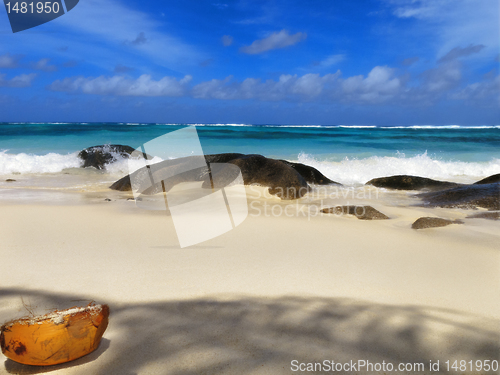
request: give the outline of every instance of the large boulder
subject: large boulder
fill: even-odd
[[[331,180],[315,168],[299,163],[295,163],[284,160],[277,160],[258,155],[248,155],[237,153],[223,153],[221,154],[212,154],[204,156],[207,163],[231,163],[240,167],[245,184],[261,184],[270,188],[270,193],[285,199],[293,199],[301,197],[310,189],[307,183],[320,185],[335,184],[342,185]],[[84,161],[83,167],[93,167],[97,169],[104,169],[105,165],[115,161],[118,157],[127,158],[135,151],[132,147],[121,145],[101,145],[87,148],[81,151],[78,156]],[[208,170],[202,168],[178,173],[173,177],[169,178],[167,184],[170,188],[178,183],[192,181],[200,181],[208,176]],[[155,171],[160,174],[165,172],[164,168],[169,168],[172,176],[173,167],[182,170],[182,164],[190,161],[187,157],[169,160],[155,164]],[[127,191],[131,190],[130,176],[126,176],[109,187],[114,190]],[[164,188],[158,183],[143,192],[153,194],[159,192]],[[205,181],[203,186],[208,187],[211,181]],[[232,171],[226,178],[232,177]],[[152,156],[146,155],[148,160]]]
[[[324,185],[333,184],[342,185],[339,183],[331,180],[327,177],[323,175],[320,171],[313,167],[300,163],[296,163],[285,160],[278,159],[278,160],[267,158],[269,160],[273,160],[278,161],[293,168],[295,170],[305,179],[307,183],[319,185]],[[231,162],[231,160],[240,159],[249,156],[262,156],[260,155],[247,155],[236,153],[226,153],[222,154],[218,154],[206,155],[205,158],[208,163],[224,163]]]
[[[367,182],[366,185],[372,185],[376,187],[393,189],[400,190],[417,190],[428,189],[433,190],[446,189],[460,185],[456,183],[443,181],[439,181],[427,178],[415,176],[407,175],[397,175],[395,176],[377,178],[373,179]]]
[[[441,191],[422,193],[416,195],[421,198],[426,206],[437,207],[473,208],[481,207],[490,210],[500,210],[500,183],[492,183],[488,184],[475,184],[457,187]]]
[[[83,160],[82,168],[93,167],[99,169],[104,169],[106,164],[116,161],[119,157],[123,158],[127,158],[136,150],[129,146],[123,145],[109,144],[107,145],[100,145],[87,148],[81,151],[77,156]]]
[[[222,153],[220,154],[209,154],[204,156],[207,163],[226,163],[232,160],[245,156],[245,154],[237,153]]]
[[[325,176],[319,171],[315,168],[301,163],[297,163],[291,162],[284,160],[278,160],[281,162],[290,166],[296,170],[307,182],[311,184],[322,185],[327,185],[331,184],[342,185],[342,184],[331,180]]]
[[[474,183],[475,184],[484,184],[495,183],[500,182],[500,174],[497,174],[490,176]]]
[[[299,172],[292,167],[278,160],[267,158],[261,155],[244,155],[227,162],[237,166],[240,168],[245,185],[250,185],[255,184],[269,187],[269,193],[277,196],[283,199],[296,199],[301,197],[310,190],[306,180]]]
[[[227,163],[238,166],[243,178],[244,185],[250,185],[255,184],[269,187],[269,193],[284,199],[296,199],[301,197],[311,189],[306,181],[297,170],[283,162],[260,155],[226,154],[218,154],[216,155],[206,155],[205,160],[211,165]],[[212,182],[209,178],[209,167],[185,168],[193,161],[192,157],[187,157],[170,160],[166,160],[152,165],[149,169],[143,168],[136,171],[131,175],[123,177],[110,186],[111,189],[123,191],[131,190],[131,176],[133,181],[144,181],[144,184],[149,184],[149,174],[156,176],[155,181],[164,180],[163,184],[159,182],[145,189],[139,189],[144,194],[154,194],[163,190],[168,191],[178,183],[193,181],[203,181],[203,188],[211,188]],[[219,188],[230,182],[234,181],[234,168],[226,168],[222,167],[215,170],[213,180],[219,182]],[[161,176],[172,176],[165,179]]]

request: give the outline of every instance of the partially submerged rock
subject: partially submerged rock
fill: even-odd
[[[377,210],[370,206],[360,206],[351,205],[347,206],[339,206],[327,208],[322,209],[321,212],[324,213],[333,214],[338,216],[347,215],[352,215],[356,216],[359,220],[382,220],[389,219],[389,217]]]
[[[439,181],[427,178],[415,176],[405,175],[397,175],[395,176],[376,178],[369,181],[364,185],[372,185],[376,187],[393,189],[400,190],[412,190],[433,189],[431,190],[444,189],[459,186],[459,184],[451,182],[443,181]]]
[[[245,185],[256,184],[269,187],[269,193],[284,199],[296,199],[301,197],[311,189],[306,181],[297,170],[278,160],[267,158],[261,155],[225,154],[206,155],[205,159],[209,164],[226,163],[236,165],[240,171]],[[235,168],[229,168],[219,167],[213,174],[213,181],[209,179],[209,167],[185,168],[193,161],[192,157],[185,157],[171,160],[167,160],[151,165],[149,169],[143,168],[136,171],[131,175],[122,178],[110,186],[111,189],[125,191],[132,190],[131,179],[141,181],[152,186],[140,191],[144,194],[155,194],[164,190],[168,192],[172,187],[182,182],[204,181],[202,187],[211,188],[213,182],[218,181],[219,188],[233,181]],[[164,181],[151,185],[148,181],[150,173],[156,176],[155,181]],[[170,176],[164,180],[162,176]]]
[[[295,169],[307,182],[311,184],[322,185],[327,185],[331,184],[342,185],[342,184],[331,180],[325,176],[319,171],[315,168],[301,163],[297,163],[291,162],[284,160],[279,160],[279,161],[288,165]]]
[[[296,199],[301,197],[307,193],[310,189],[304,177],[296,170],[290,166],[278,160],[267,158],[261,155],[245,155],[227,162],[233,164],[240,168],[245,185],[250,185],[255,184],[269,187],[269,194],[276,195],[282,199]]]
[[[171,176],[164,180],[163,185],[159,182],[142,191],[143,194],[156,194],[164,190],[167,192],[174,186],[182,182],[203,181],[203,188],[211,188],[215,180],[219,188],[234,181],[236,168],[225,168],[221,165],[226,163],[236,165],[240,171],[245,185],[255,184],[269,187],[269,193],[284,199],[298,199],[311,190],[308,183],[319,184],[338,184],[325,176],[315,168],[302,164],[268,158],[261,155],[251,154],[226,153],[220,154],[205,155],[205,160],[209,166],[213,164],[219,164],[218,169],[211,171],[213,180],[209,179],[209,167],[185,168],[194,160],[190,157],[167,160],[151,165],[149,170],[142,168],[130,175],[126,176],[112,184],[110,188],[115,190],[126,191],[132,190],[131,177],[136,181],[143,180],[148,183],[148,172],[160,177],[154,181],[162,180],[161,176]]]
[[[90,147],[83,150],[77,156],[82,159],[84,162],[82,166],[83,168],[92,167],[99,169],[104,169],[105,165],[117,160],[118,157],[124,158],[128,158],[136,150],[130,146],[122,145],[118,145],[114,144],[112,145],[102,145]],[[146,157],[149,159],[152,157],[148,156]]]
[[[439,207],[465,208],[467,209],[481,207],[490,210],[500,210],[500,183],[492,183],[488,184],[477,184],[461,186],[441,191],[423,193],[416,195],[421,198],[426,206]]]
[[[484,184],[495,183],[500,182],[500,174],[497,174],[490,176],[474,183],[475,184]]]
[[[452,224],[463,224],[463,221],[459,220],[449,220],[440,218],[430,217],[422,217],[418,219],[412,224],[412,229],[423,229],[439,227],[443,227]]]

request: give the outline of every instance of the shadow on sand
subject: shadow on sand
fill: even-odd
[[[499,360],[500,350],[500,322],[455,311],[422,306],[386,305],[341,298],[290,297],[272,298],[252,298],[245,297],[229,300],[201,299],[147,303],[113,304],[106,301],[95,301],[110,304],[110,323],[99,348],[96,352],[68,364],[48,367],[23,366],[9,360],[4,363],[7,373],[30,374],[63,370],[57,373],[86,374],[104,375],[165,374],[185,375],[212,374],[291,374],[291,360],[296,360],[300,363],[332,361],[343,363],[362,360],[374,363],[390,362],[396,367],[399,363],[424,364],[426,370],[398,372],[421,374],[428,372],[430,362],[440,361],[440,370],[432,374],[447,373],[444,362],[448,360]],[[21,297],[25,300],[36,301],[36,305],[63,308],[68,307],[68,301],[82,300],[86,297],[19,289],[0,289],[0,311],[5,311],[6,301]],[[363,367],[349,373],[364,374],[379,373]],[[13,317],[0,316],[0,323]]]

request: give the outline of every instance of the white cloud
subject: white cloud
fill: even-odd
[[[401,79],[394,77],[394,70],[385,66],[376,66],[371,70],[366,78],[361,75],[350,77],[342,81],[342,86],[344,98],[346,100],[358,101],[372,103],[378,103],[386,101],[396,96],[400,91],[402,87]]]
[[[47,89],[54,91],[77,92],[88,94],[106,95],[129,96],[182,96],[186,94],[187,86],[193,77],[188,75],[179,80],[172,77],[164,77],[157,81],[153,80],[150,75],[142,75],[135,80],[120,76],[115,76],[109,77],[101,76],[96,78],[88,77],[72,77],[54,81]]]
[[[497,76],[493,79],[489,79],[479,82],[467,85],[466,87],[451,95],[451,99],[460,100],[467,102],[472,102],[476,103],[480,105],[488,106],[493,105],[497,106],[500,105],[500,76]]]
[[[380,103],[395,97],[400,93],[402,86],[400,79],[393,76],[393,69],[386,67],[374,67],[365,79],[362,75],[342,79],[340,71],[334,74],[329,74],[322,76],[318,74],[306,74],[302,76],[292,75],[281,75],[277,81],[271,80],[263,81],[253,78],[247,78],[242,83],[234,82],[230,76],[224,80],[214,80],[196,85],[192,92],[194,97],[205,99],[255,99],[268,101],[289,100],[299,101],[320,100],[336,100],[372,103]]]
[[[223,80],[213,79],[209,81],[203,82],[193,87],[192,93],[195,98],[210,99],[220,99],[224,100],[229,99],[236,99],[238,94],[236,90],[226,85],[232,80],[232,75]]]
[[[335,55],[331,55],[316,64],[315,65],[319,67],[329,67],[337,64],[345,59],[345,55],[343,54],[333,54]]]
[[[340,70],[333,74],[322,75],[309,73],[302,76],[292,75],[281,75],[278,80],[263,80],[252,78],[248,78],[241,82],[237,82],[230,76],[223,80],[213,80],[197,84],[192,90],[192,96],[196,98],[230,100],[255,99],[265,101],[278,101],[282,100],[297,101],[326,100],[372,103],[379,103],[397,97],[403,87],[400,79],[394,76],[394,70],[390,68],[377,66],[365,77],[361,75],[342,79]]]
[[[450,1],[446,0],[390,0],[388,1],[396,6],[393,12],[397,17],[404,18],[409,18],[413,17],[415,18],[424,19],[432,17],[439,13],[439,9],[444,6]]]
[[[230,46],[233,42],[233,37],[229,35],[224,35],[221,39],[222,42],[224,46]]]
[[[416,18],[424,22],[419,26],[426,30],[435,30],[436,40],[440,44],[436,55],[442,57],[454,48],[466,45],[485,45],[484,57],[488,58],[498,53],[499,37],[498,31],[500,22],[499,17],[500,6],[498,1],[456,0],[384,0],[393,6],[393,14],[401,18]]]
[[[283,74],[276,80],[265,80],[250,77],[240,81],[231,76],[221,79],[213,79],[192,85],[192,77],[188,75],[181,79],[166,76],[159,80],[152,79],[150,75],[143,75],[136,79],[118,75],[109,77],[71,77],[55,81],[47,88],[54,91],[72,92],[110,96],[136,96],[140,97],[181,96],[209,100],[255,100],[259,101],[322,102],[333,102],[367,104],[396,103],[404,105],[431,105],[441,98],[459,100],[469,103],[474,101],[487,103],[498,102],[500,79],[492,73],[484,77],[484,81],[461,87],[462,79],[461,64],[457,59],[448,62],[440,63],[436,68],[425,71],[421,76],[418,84],[406,85],[410,78],[406,75],[396,76],[396,70],[387,66],[376,66],[366,75],[359,75],[343,78],[339,69],[335,74],[322,75],[309,73],[301,76],[297,75]]]
[[[78,3],[78,11],[70,12],[56,21],[60,24],[69,29],[77,30],[85,35],[86,39],[93,36],[99,43],[106,42],[118,47],[128,48],[130,53],[149,56],[154,62],[163,66],[185,68],[187,63],[195,64],[202,58],[201,54],[189,45],[174,37],[160,30],[162,26],[160,22],[140,10],[129,8],[126,4],[116,0],[85,0]],[[90,56],[104,56],[101,52],[95,54],[90,51]]]
[[[472,44],[467,47],[463,48],[459,47],[456,47],[451,50],[446,54],[437,61],[439,62],[445,62],[455,60],[462,57],[466,57],[480,52],[485,46],[483,45],[472,45]]]
[[[18,56],[13,56],[8,53],[5,54],[0,56],[0,68],[14,68],[18,67],[18,61],[20,60],[21,56],[17,55]]]
[[[101,76],[96,78],[90,77],[72,77],[54,81],[48,88],[53,91],[74,92],[89,94],[124,96],[189,96],[199,99],[232,100],[244,100],[253,99],[263,101],[288,101],[305,102],[314,100],[325,101],[340,101],[370,103],[380,103],[396,97],[400,93],[402,86],[401,80],[394,76],[394,70],[387,67],[377,66],[371,70],[366,77],[360,75],[342,79],[340,70],[333,74],[322,75],[309,73],[301,76],[286,74],[281,75],[277,80],[263,80],[256,78],[247,78],[242,81],[237,81],[231,76],[222,79],[214,79],[200,83],[191,88],[189,85],[192,79],[189,75],[180,80],[170,77],[165,77],[158,81],[153,80],[150,75],[143,75],[136,79],[132,79],[117,75],[110,77]]]
[[[470,102],[482,95],[486,103],[486,97],[494,98],[498,104],[498,95],[493,92],[495,85],[491,84],[491,80],[465,86],[462,71],[462,64],[466,63],[468,72],[477,72],[491,65],[492,60],[498,55],[499,35],[499,19],[500,3],[496,1],[452,0],[384,0],[392,7],[394,15],[401,18],[414,18],[420,21],[413,24],[414,30],[418,34],[434,35],[434,39],[428,38],[433,47],[437,63],[435,67],[427,70],[422,73],[417,81],[402,93],[402,97],[408,102],[421,103],[432,105],[442,98],[462,100],[466,103]]]
[[[458,86],[460,83],[462,77],[460,63],[457,61],[450,61],[450,62],[441,64],[437,67],[433,69],[430,69],[422,73],[422,76],[424,80],[422,89],[432,93],[433,92],[441,92],[449,90]]]
[[[5,79],[5,74],[0,74],[0,87],[15,87],[19,88],[26,87],[30,87],[33,80],[36,76],[36,74],[32,73],[30,74],[23,74],[16,76],[9,80],[10,79]]]
[[[49,65],[50,58],[43,58],[37,62],[32,64],[32,67],[37,70],[41,70],[47,72],[57,71],[57,67],[54,65]]]
[[[225,100],[248,99],[254,99],[266,101],[293,100],[300,101],[316,99],[340,76],[340,71],[335,74],[329,74],[322,76],[318,74],[307,74],[300,77],[296,75],[281,75],[277,81],[271,80],[262,81],[261,79],[252,78],[248,78],[241,82],[237,82],[230,76],[223,80],[213,80],[201,83],[193,87],[192,92],[192,97],[203,99],[221,99]]]
[[[140,45],[144,44],[148,42],[148,40],[146,37],[144,32],[140,32],[134,40],[125,42],[131,45]]]
[[[190,67],[196,67],[202,61],[207,59],[207,49],[190,44],[191,40],[183,39],[173,35],[165,24],[169,16],[161,18],[159,14],[151,13],[134,3],[121,0],[81,0],[74,10],[41,27],[46,28],[51,32],[21,32],[12,37],[3,39],[0,48],[0,55],[6,52],[13,54],[25,54],[28,49],[31,56],[38,59],[47,55],[50,50],[53,61],[70,59],[83,62],[90,69],[97,67],[106,72],[116,64],[118,60],[137,67],[145,73],[156,66],[164,67],[171,70],[167,74],[184,76],[189,73]],[[136,40],[140,32],[144,32],[148,42],[140,45],[127,44],[124,42]],[[0,22],[0,32],[12,33],[7,23]],[[68,46],[67,50],[61,50],[61,46]]]
[[[291,36],[287,30],[282,30],[273,34],[263,39],[255,40],[251,45],[242,47],[240,50],[241,51],[248,54],[257,54],[265,52],[270,50],[284,48],[295,44],[307,38],[307,34],[299,32]]]

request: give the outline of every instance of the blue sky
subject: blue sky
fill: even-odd
[[[0,6],[0,121],[90,122],[95,121],[184,123],[356,124],[399,125],[431,124],[496,125],[500,123],[499,33],[499,0],[455,0],[201,1],[176,0],[166,1],[80,0],[79,4],[67,14],[41,26],[13,34],[10,28],[5,8]]]

